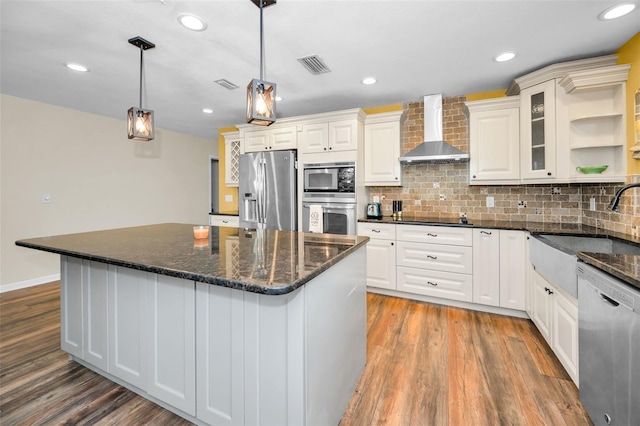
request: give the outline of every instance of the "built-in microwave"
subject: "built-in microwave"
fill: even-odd
[[[317,192],[355,193],[355,162],[336,162],[334,163],[307,163],[303,165],[304,175],[304,193]]]

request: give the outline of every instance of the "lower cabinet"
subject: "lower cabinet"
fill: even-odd
[[[488,229],[473,229],[473,302],[493,306],[518,310],[525,310],[526,271],[526,240],[525,231]]]
[[[210,218],[209,222],[210,226],[227,227],[239,227],[239,216],[231,215],[218,215],[210,214],[209,218]]]
[[[531,308],[530,317],[560,361],[574,382],[578,385],[578,310],[577,301],[559,289],[534,270],[531,276]]]
[[[390,224],[380,224],[360,222],[358,225],[358,235],[367,236],[371,239],[366,246],[367,266],[367,286],[372,287],[395,290],[396,288],[396,236],[395,229],[396,225]]]

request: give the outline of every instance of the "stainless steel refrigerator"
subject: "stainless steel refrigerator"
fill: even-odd
[[[285,230],[297,230],[297,218],[296,185],[297,178],[296,167],[296,150],[292,150],[260,152],[239,155],[239,227]]]

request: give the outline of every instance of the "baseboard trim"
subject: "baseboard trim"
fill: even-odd
[[[27,288],[60,280],[60,273],[52,275],[21,281],[0,286],[0,293]]]

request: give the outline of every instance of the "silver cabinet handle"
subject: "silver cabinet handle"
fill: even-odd
[[[428,258],[436,260],[437,258],[437,256],[427,255]]]
[[[492,232],[488,232],[483,230],[479,232],[483,233],[481,234],[492,235]]]
[[[437,237],[439,235],[437,234],[427,233],[427,236],[433,237]]]
[[[382,231],[376,229],[372,229],[372,232],[379,233]]]
[[[427,281],[427,285],[428,284],[432,286],[436,286],[439,284],[429,281]]]
[[[222,220],[222,222],[226,224],[227,223],[229,223],[229,221],[227,220]]]

